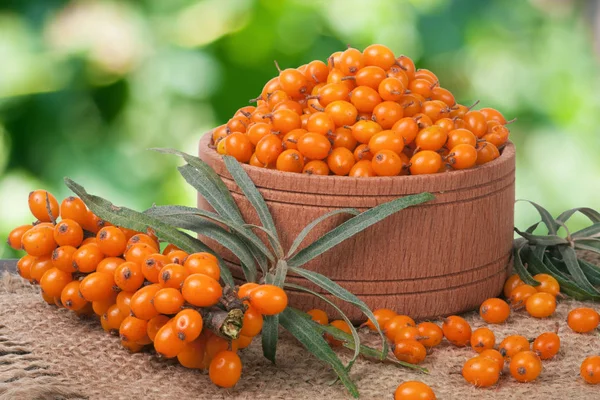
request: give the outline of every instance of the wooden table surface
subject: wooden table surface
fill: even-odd
[[[18,260],[14,259],[11,259],[7,260],[0,260],[0,272],[5,271],[5,270],[11,272],[16,272],[16,264]]]

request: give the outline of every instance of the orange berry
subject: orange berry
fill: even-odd
[[[462,374],[465,380],[476,387],[488,387],[497,383],[500,377],[500,371],[496,362],[496,361],[486,357],[477,356],[467,361],[464,365],[462,370]]]
[[[106,300],[110,298],[114,295],[114,288],[115,284],[113,275],[100,272],[93,272],[88,275],[81,281],[79,289],[83,297],[89,302]]]
[[[516,287],[511,293],[509,298],[509,302],[512,307],[517,309],[525,306],[526,302],[530,296],[536,294],[537,290],[532,286],[523,284]]]
[[[412,175],[431,174],[437,173],[442,166],[442,160],[441,156],[437,152],[429,150],[425,150],[415,153],[410,160],[410,171]]]
[[[472,332],[471,338],[470,340],[471,346],[478,354],[488,349],[492,349],[495,345],[496,339],[494,333],[490,329],[483,327],[484,328],[479,328]]]
[[[548,293],[543,292],[539,292],[530,296],[526,302],[526,309],[529,314],[534,317],[539,318],[544,318],[548,317],[552,315],[556,309],[556,298],[552,295]]]
[[[288,299],[284,290],[277,286],[271,285],[260,285],[260,286],[252,290],[249,295],[250,299],[250,303],[261,315],[273,315],[278,314],[286,308],[288,303]]]
[[[430,322],[422,322],[416,326],[418,332],[418,336],[417,340],[421,343],[427,348],[431,348],[436,346],[440,344],[444,336],[441,328],[437,324]]]
[[[407,362],[413,364],[418,364],[425,360],[426,354],[426,350],[424,346],[416,340],[412,339],[404,339],[396,342],[395,343],[393,352],[397,359],[401,361]]]
[[[204,359],[204,355],[206,348],[206,337],[201,336],[193,341],[185,344],[182,350],[177,354],[177,358],[180,364],[186,368],[195,369],[205,369]]]
[[[253,337],[258,335],[262,329],[263,323],[263,317],[255,308],[250,305],[246,310],[244,314],[243,321],[243,326],[240,334],[249,337]]]
[[[500,324],[506,321],[510,314],[510,308],[508,304],[504,301],[498,298],[491,298],[486,300],[481,304],[479,312],[482,318],[487,322],[491,324]]]
[[[329,320],[326,312],[322,310],[318,309],[312,309],[307,312],[308,315],[310,315],[311,319],[321,325],[327,325],[329,322]]]
[[[121,291],[122,292],[119,292],[116,298],[116,303],[120,311],[125,315],[129,315],[131,312],[130,304],[132,296],[134,295],[134,293]]]
[[[317,133],[309,132],[304,135],[298,140],[298,151],[304,156],[310,159],[319,159],[317,160],[325,159],[329,153],[331,148],[331,144],[328,139],[324,136]]]
[[[515,288],[519,286],[524,285],[524,283],[520,278],[518,274],[512,274],[506,281],[504,285],[503,293],[506,298],[509,298],[512,292]]]
[[[394,400],[436,400],[436,396],[432,389],[427,385],[421,382],[415,381],[407,381],[398,386],[394,394]]]
[[[536,379],[540,375],[543,368],[542,363],[538,355],[530,351],[523,351],[514,355],[511,360],[509,367],[511,375],[519,382],[530,382]]]
[[[73,262],[73,256],[77,250],[75,247],[69,246],[61,246],[54,250],[51,257],[52,265],[62,271],[71,273],[77,271]]]
[[[238,297],[242,299],[245,298],[249,297],[250,292],[260,286],[256,283],[252,282],[249,282],[242,285],[238,288]]]
[[[79,289],[80,283],[79,281],[72,281],[65,285],[62,291],[60,296],[62,305],[66,308],[71,310],[76,311],[80,310],[85,307],[88,303],[81,294]]]
[[[163,288],[158,291],[154,296],[153,301],[154,306],[160,314],[174,314],[178,313],[181,309],[185,301],[181,293],[178,289],[170,288]]]
[[[132,315],[144,320],[148,320],[158,315],[159,314],[153,304],[154,295],[162,288],[159,284],[152,284],[141,288],[131,296],[129,304]]]
[[[329,175],[330,170],[326,162],[319,160],[312,160],[304,165],[302,172],[311,175],[320,175],[324,176]]]
[[[543,360],[551,359],[557,354],[560,349],[560,337],[554,332],[546,332],[537,337],[533,343],[532,350]]]
[[[173,323],[167,323],[159,329],[154,339],[154,347],[157,353],[166,358],[175,358],[184,348],[186,342],[178,338],[178,336]]]
[[[413,319],[405,315],[395,315],[388,319],[382,326],[383,331],[388,339],[393,340],[401,329],[407,327],[415,327],[416,325]]]
[[[23,278],[29,280],[31,280],[31,269],[36,259],[34,256],[28,255],[24,255],[17,263],[17,267],[19,275]]]
[[[106,256],[113,257],[121,256],[125,252],[127,241],[125,234],[118,228],[113,226],[109,226],[101,229],[96,236],[98,245],[100,249]]]
[[[31,265],[30,271],[30,275],[32,283],[39,283],[45,273],[53,267],[51,257],[46,255],[46,256],[35,257]]]
[[[49,226],[36,226],[23,233],[21,240],[23,248],[28,254],[38,257],[50,255],[57,246],[57,244],[54,238],[54,228]]]
[[[485,349],[478,355],[481,357],[487,358],[492,360],[496,362],[497,365],[500,372],[502,372],[504,367],[505,360],[501,353],[497,350],[493,349]]]
[[[116,304],[111,306],[101,318],[101,323],[104,330],[108,332],[114,331],[118,331],[122,322],[127,316],[127,315],[122,314]]]
[[[63,221],[68,219],[77,222],[81,227],[87,222],[88,218],[88,211],[86,206],[82,200],[78,197],[70,196],[63,200],[60,206],[60,214],[62,217]]]
[[[223,388],[231,388],[239,381],[242,371],[242,364],[238,355],[231,351],[222,351],[215,356],[210,363],[209,370],[209,379],[216,385]]]
[[[56,268],[52,268],[44,273],[40,281],[40,287],[47,295],[55,297],[60,297],[63,290],[67,284],[73,280],[71,274],[60,270]]]
[[[187,252],[181,250],[177,250],[169,253],[168,257],[171,263],[182,265],[183,265],[185,260],[189,255]]]
[[[300,173],[303,171],[304,165],[304,158],[302,154],[297,150],[293,149],[289,149],[282,152],[278,157],[276,161],[276,169],[280,171]]]
[[[457,316],[450,316],[445,318],[443,323],[442,328],[444,335],[450,342],[456,346],[460,347],[464,347],[470,342],[471,336],[472,331],[470,326],[466,320],[461,317]]]
[[[158,315],[148,320],[147,326],[147,335],[151,341],[155,340],[156,335],[160,329],[170,321],[170,317],[163,315]]]
[[[546,274],[538,274],[532,277],[540,283],[540,285],[534,287],[539,292],[543,292],[548,293],[556,297],[560,292],[560,286],[558,282],[555,278],[550,275]]]
[[[209,307],[217,304],[222,295],[222,287],[216,280],[206,275],[200,274],[193,274],[186,277],[184,281],[181,289],[184,299],[191,304],[200,307]],[[254,290],[250,293],[251,297]]]
[[[328,167],[335,175],[342,176],[348,175],[348,174],[355,163],[354,155],[351,151],[344,147],[340,147],[332,150],[327,159]]]
[[[159,273],[159,283],[164,287],[179,289],[181,288],[184,281],[189,275],[188,270],[182,265],[174,263],[171,263],[164,266]]]
[[[394,176],[399,175],[402,171],[404,164],[402,160],[399,155],[395,152],[391,150],[381,150],[374,155],[372,162],[372,168],[375,173],[379,176]]]
[[[42,190],[31,191],[28,197],[28,202],[29,208],[33,216],[41,222],[51,222],[59,217],[59,206],[55,197],[49,192]],[[50,213],[53,215],[51,219]]]
[[[131,245],[125,252],[124,257],[126,261],[135,263],[141,265],[145,260],[149,256],[158,252],[158,249],[153,246],[146,243],[139,243]]]
[[[100,262],[103,260],[104,256],[100,249],[98,245],[94,243],[90,243],[82,246],[73,254],[73,262],[75,267],[78,271],[83,273],[87,273],[95,271]]]
[[[119,257],[107,257],[102,260],[98,265],[95,272],[100,272],[114,275],[115,270],[122,264],[126,262],[125,260]]]
[[[381,309],[377,309],[373,311],[375,318],[381,329],[382,329],[389,320],[398,315],[396,312],[390,309],[383,308]],[[370,330],[375,331],[376,329],[373,321],[369,319],[364,325],[367,326]],[[412,325],[407,325],[410,326]]]
[[[142,267],[138,264],[128,261],[118,266],[114,272],[114,280],[116,285],[122,290],[128,292],[134,292],[141,287],[144,281],[144,276],[142,272]]]
[[[135,317],[131,316],[127,316],[120,325],[119,330],[119,335],[121,340],[127,342],[134,342],[143,341],[147,336],[147,321],[139,319]]]
[[[585,359],[581,365],[580,370],[580,374],[585,381],[589,384],[600,384],[600,356],[590,356]]]
[[[588,308],[576,308],[569,312],[567,321],[570,328],[574,331],[580,333],[587,333],[592,331],[596,329],[600,322],[600,315],[594,309]]]
[[[54,238],[56,242],[59,246],[67,246],[78,247],[82,244],[84,237],[83,230],[79,224],[73,220],[68,219],[64,219],[56,225],[54,229]]]
[[[29,225],[24,225],[14,228],[9,234],[7,241],[8,245],[15,250],[22,250],[22,239],[23,235],[33,227],[30,223]]]
[[[498,349],[505,359],[511,358],[516,354],[523,351],[530,351],[530,344],[528,339],[523,336],[519,335],[510,335],[505,338],[500,344]]]
[[[329,323],[329,325],[342,331],[348,334],[352,333],[350,326],[343,320],[334,320]],[[337,347],[342,346],[344,342],[340,340],[335,339],[332,335],[325,333],[324,337],[331,347]]]
[[[196,340],[202,331],[203,325],[203,320],[200,314],[196,310],[190,309],[185,309],[178,312],[176,316],[171,320],[179,339],[188,342]]]

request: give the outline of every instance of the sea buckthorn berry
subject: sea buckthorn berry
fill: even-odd
[[[399,121],[403,116],[403,107],[396,102],[392,101],[383,101],[376,106],[373,110],[373,114],[372,119],[380,125],[384,129],[391,129],[397,121]]]
[[[212,335],[210,331],[205,331],[208,335],[206,346],[206,351],[204,360],[205,364],[209,364],[210,362],[219,352],[227,350],[230,348],[230,343],[226,340],[216,335]]]
[[[100,272],[114,275],[114,273],[118,266],[126,262],[125,260],[119,257],[109,257],[102,260],[98,265],[95,272]]]
[[[471,168],[476,164],[477,157],[477,153],[476,149],[472,145],[466,144],[459,144],[450,150],[450,152],[447,157],[447,161],[449,165],[451,165],[453,169],[459,170]]]
[[[539,292],[543,292],[548,293],[556,297],[560,292],[560,286],[557,280],[553,276],[546,274],[538,274],[532,277],[540,283],[540,285],[534,287]]]
[[[372,177],[377,176],[372,166],[372,162],[368,160],[363,160],[356,162],[350,171],[348,175],[351,177]]]
[[[408,339],[417,340],[418,342],[419,336],[419,332],[417,328],[416,327],[408,326],[410,327],[405,327],[399,330],[393,340],[394,342],[395,343],[399,341]]]
[[[97,244],[92,243],[81,246],[73,255],[73,262],[74,266],[78,271],[83,273],[87,273],[95,271],[97,267],[104,257],[104,255]]]
[[[389,150],[394,152],[399,155],[403,151],[404,147],[404,138],[397,131],[391,130],[384,130],[373,135],[369,141],[368,145],[371,152],[376,153],[383,150]]]
[[[431,71],[427,69],[419,68],[415,73],[414,79],[423,79],[428,81],[433,84],[438,84],[439,80],[435,74]]]
[[[504,126],[507,122],[505,118],[498,110],[491,108],[483,108],[478,111],[483,115],[487,122],[488,121],[496,121]]]
[[[185,260],[189,255],[187,252],[180,250],[175,250],[177,251],[170,252],[168,256],[170,263],[176,264],[183,265]]]
[[[487,322],[493,324],[500,324],[506,321],[510,314],[510,308],[508,304],[504,301],[498,298],[491,298],[486,300],[482,303],[480,307],[479,312],[482,318]]]
[[[404,165],[402,160],[399,155],[395,152],[391,150],[381,150],[374,155],[372,162],[372,167],[374,172],[379,176],[395,176],[400,174]]]
[[[370,87],[375,90],[378,90],[380,83],[387,77],[385,71],[381,68],[377,66],[366,66],[357,72],[355,76],[355,81],[357,86],[366,86]]]
[[[361,120],[352,126],[352,133],[355,139],[360,143],[367,144],[374,135],[382,130],[380,125],[373,121],[365,120]]]
[[[236,345],[238,349],[243,349],[249,347],[253,340],[253,337],[249,337],[242,335],[241,334],[237,340],[232,341],[232,347],[236,347]]]
[[[131,314],[136,317],[144,320],[148,320],[158,315],[159,314],[153,304],[154,295],[162,288],[159,284],[152,284],[141,288],[130,297],[129,305]]]
[[[55,197],[50,193],[44,190],[35,190],[30,193],[28,197],[28,203],[30,211],[35,218],[42,222],[51,222],[59,217],[59,206]]]
[[[377,322],[381,329],[383,329],[387,322],[394,317],[398,315],[395,311],[386,308],[382,308],[373,311],[373,315],[374,315]],[[376,331],[376,327],[370,318],[364,325],[368,327],[372,331]],[[412,326],[411,324],[407,326]]]
[[[249,337],[253,337],[259,334],[262,329],[263,323],[263,316],[255,309],[251,306],[249,306],[244,313],[242,330],[241,330],[240,334]]]
[[[509,303],[511,307],[517,309],[525,307],[526,302],[530,296],[537,293],[537,291],[534,286],[522,284],[516,287],[511,293],[509,299]]]
[[[478,356],[490,359],[496,362],[498,366],[499,371],[502,372],[504,367],[505,360],[501,353],[497,350],[493,349],[487,349],[478,354],[480,355]]]
[[[252,145],[256,146],[261,139],[271,134],[271,125],[267,123],[263,122],[259,122],[251,125],[248,130],[247,134],[248,138],[252,144]]]
[[[129,342],[121,341],[121,345],[131,353],[136,353],[141,352],[145,345],[134,342]]]
[[[144,281],[144,276],[142,272],[142,267],[138,264],[131,262],[125,262],[118,266],[114,273],[114,280],[116,285],[122,290],[128,292],[134,292],[141,287]]]
[[[160,314],[175,314],[180,311],[185,301],[180,291],[176,289],[172,288],[163,288],[154,295],[153,302],[156,309]]]
[[[448,135],[443,129],[438,126],[434,125],[424,129],[419,132],[416,137],[415,142],[418,148],[422,150],[429,150],[436,151],[442,148],[447,141]]]
[[[433,87],[431,82],[427,80],[423,79],[415,79],[409,82],[408,89],[412,93],[421,95],[425,98],[430,98],[431,96]]]
[[[78,247],[81,245],[84,238],[83,228],[76,221],[69,219],[62,219],[54,228],[54,238],[56,242],[59,246],[69,246]]]
[[[358,162],[361,161],[371,161],[373,157],[373,155],[370,151],[367,144],[360,144],[355,148],[354,153],[355,160]]]
[[[249,119],[243,116],[241,117],[236,117],[232,118],[228,121],[226,125],[229,131],[233,133],[245,133],[247,129],[247,127],[249,123]]]
[[[348,127],[340,127],[336,129],[333,135],[333,141],[332,148],[344,147],[350,150],[350,151],[354,151],[358,143],[354,137],[352,133],[352,129]]]
[[[291,110],[287,109],[279,109],[272,112],[270,118],[273,132],[278,132],[283,135],[295,129],[301,128],[301,120],[299,115],[295,112]]]
[[[190,275],[185,267],[182,265],[174,263],[171,263],[164,266],[159,273],[159,284],[165,287],[180,289],[185,279]]]
[[[386,70],[392,67],[396,62],[395,56],[391,50],[387,47],[383,45],[379,44],[372,44],[365,48],[363,52],[363,62],[365,66],[376,66]]]
[[[449,136],[449,141],[450,139],[450,134],[454,129],[455,131],[455,125],[453,120],[449,118],[442,118],[435,121],[435,125],[439,126],[440,127],[445,131],[447,132]],[[475,140],[474,145],[475,146],[476,145],[476,141]],[[470,134],[475,138],[474,135]],[[448,143],[447,141],[447,145],[448,147]],[[454,143],[457,144],[459,143]]]
[[[350,94],[350,99],[351,103],[355,106],[358,112],[371,113],[378,104],[382,102],[382,98],[378,92],[372,88],[367,86],[357,86]],[[381,83],[385,82],[385,80]]]
[[[530,343],[528,339],[523,336],[519,335],[510,335],[505,338],[500,344],[498,349],[505,359],[511,358],[516,354],[523,351],[530,351]]]
[[[440,155],[434,151],[424,150],[425,151],[420,151],[413,155],[410,161],[410,171],[412,175],[431,174],[437,173],[442,166],[442,159]]]
[[[422,344],[417,341],[413,339],[403,339],[405,340],[400,340],[395,343],[393,352],[397,359],[401,361],[407,362],[413,364],[418,364],[425,360],[426,354],[426,349]]]
[[[252,144],[246,135],[242,133],[237,132],[229,135],[224,139],[225,143],[225,148],[226,154],[233,157],[238,161],[242,163],[247,163],[250,159],[253,152],[253,148]]]
[[[166,358],[174,358],[183,350],[186,342],[178,338],[177,333],[172,323],[168,323],[162,327],[161,327],[155,336],[154,347],[157,353]]]
[[[23,248],[30,255],[38,257],[49,255],[57,248],[57,244],[54,238],[54,228],[49,226],[35,226],[23,234],[21,240]]]
[[[275,315],[280,313],[287,307],[288,301],[287,295],[283,289],[277,286],[266,284],[268,285],[261,285],[250,292],[249,296],[250,305],[263,315]]]
[[[319,102],[323,107],[327,107],[332,102],[340,100],[344,101],[348,101],[350,92],[353,89],[345,83],[329,83],[319,89],[317,95]],[[353,85],[349,80],[349,82]]]
[[[326,312],[322,310],[318,309],[312,309],[306,313],[310,316],[312,320],[321,325],[328,325],[329,323],[329,319]]]
[[[436,400],[436,396],[432,389],[427,385],[421,382],[415,381],[407,381],[398,386],[394,394],[394,400]]]
[[[519,382],[530,382],[538,378],[542,371],[542,363],[539,357],[534,352],[528,351],[524,351],[516,354],[511,359],[509,367],[511,375]]]
[[[99,230],[107,224],[104,220],[101,219],[90,210],[88,210],[86,220],[80,224],[84,230],[86,230],[94,234],[97,234]]]
[[[76,311],[80,310],[85,307],[88,303],[82,296],[79,291],[80,281],[71,281],[64,287],[62,291],[60,296],[62,305],[69,310]]]
[[[581,365],[580,370],[580,374],[587,384],[600,384],[600,356],[590,356],[585,359]]]
[[[15,250],[22,250],[22,238],[25,233],[33,227],[30,223],[29,225],[24,225],[14,228],[9,234],[7,241],[8,245]]]
[[[302,172],[304,165],[304,159],[302,155],[298,150],[293,149],[289,149],[282,152],[278,157],[276,161],[276,169],[280,171],[289,172],[293,172],[298,173]]]
[[[192,342],[186,343],[182,350],[178,353],[177,358],[180,364],[185,367],[191,369],[205,369],[204,359],[204,355],[206,348],[206,338],[202,336]]]
[[[223,388],[230,388],[236,385],[241,376],[242,370],[242,363],[239,357],[235,352],[229,351],[222,351],[215,356],[210,363],[209,370],[209,379],[216,385]]]
[[[438,100],[444,102],[447,106],[452,107],[456,104],[455,98],[453,94],[448,90],[440,87],[435,87],[432,89],[431,98],[434,100]]]
[[[102,326],[105,331],[109,332],[113,331],[118,332],[119,329],[122,322],[127,316],[127,315],[122,314],[116,304],[110,307],[107,311],[101,318],[101,322]]]
[[[60,206],[60,214],[63,220],[67,220],[68,219],[73,220],[81,226],[87,221],[88,216],[88,212],[87,208],[82,200],[78,197],[70,196],[63,200]]]
[[[348,334],[352,333],[351,329],[347,322],[343,320],[334,320],[329,323],[329,325],[338,329]],[[343,345],[344,341],[338,340],[336,339],[330,334],[325,333],[324,337],[331,347],[339,347]]]
[[[416,121],[420,131],[430,127],[434,125],[434,121],[428,116],[422,113],[418,113],[412,116],[412,118]],[[436,125],[436,127],[438,127],[444,131],[445,133],[445,130],[440,127]]]
[[[529,314],[534,317],[539,318],[544,318],[548,317],[552,315],[556,309],[556,298],[550,294],[544,292],[540,292],[530,296],[526,302],[526,309]]]
[[[388,339],[393,340],[401,329],[407,327],[415,327],[416,325],[413,319],[405,315],[395,315],[387,320],[383,325],[380,325],[383,331]]]
[[[128,250],[125,252],[124,257],[126,261],[135,263],[141,265],[145,259],[152,255],[157,253],[158,250],[153,246],[146,243],[138,243],[130,246]],[[175,252],[171,252],[171,254]]]
[[[281,89],[281,86],[280,81],[278,76],[277,76],[268,81],[264,86],[260,97],[264,100],[268,99],[269,94]]]
[[[416,70],[414,63],[410,57],[404,55],[400,55],[396,60],[396,64],[405,72],[409,79],[414,79]]]
[[[592,331],[596,329],[600,322],[600,315],[594,309],[588,308],[576,308],[569,312],[567,321],[570,328],[574,331],[580,333],[587,333]]]
[[[407,117],[399,120],[393,125],[392,129],[400,134],[404,139],[405,144],[409,144],[413,142],[417,136],[419,129],[417,122],[412,118]]]
[[[79,289],[83,297],[89,302],[98,301],[102,301],[108,299],[115,294],[114,288],[115,284],[113,275],[99,272],[93,272],[88,275],[81,281]]]
[[[515,288],[519,286],[524,285],[524,282],[519,278],[521,277],[517,274],[512,274],[506,281],[504,285],[503,292],[503,293],[506,298],[509,298],[512,292]]]
[[[551,359],[557,354],[560,349],[560,337],[554,332],[547,332],[538,336],[533,343],[532,350],[543,360]]]
[[[211,277],[201,274],[193,274],[186,277],[184,281],[181,289],[184,299],[188,302],[198,307],[209,307],[217,304],[222,295],[222,288],[218,282]]]
[[[30,270],[31,282],[35,284],[39,283],[45,273],[53,267],[52,262],[50,256],[40,256],[35,258],[32,263]]]
[[[285,101],[290,99],[290,97],[285,91],[281,90],[278,90],[269,94],[267,97],[267,105],[270,109],[274,109],[275,106],[281,102]]]
[[[207,275],[218,281],[220,278],[220,272],[217,260],[215,256],[209,253],[204,252],[200,253],[195,253],[191,254],[185,259],[184,263],[184,267],[188,269],[189,274],[200,273]]]
[[[293,98],[296,98],[304,96],[307,93],[309,84],[308,80],[304,74],[296,69],[292,68],[289,68],[284,70],[280,70],[279,79],[279,83],[283,91]]]
[[[340,55],[338,63],[336,64],[336,68],[340,69],[340,71],[346,75],[353,75],[357,73],[364,65],[363,60],[363,54],[358,50],[354,48],[349,48]]]
[[[252,282],[249,282],[242,285],[238,288],[238,297],[242,299],[247,298],[248,298],[251,291],[260,286],[256,283]]]
[[[34,256],[28,255],[24,255],[17,263],[17,269],[20,276],[25,279],[30,280],[31,280],[31,269],[36,259]]]
[[[125,251],[127,243],[127,240],[124,233],[118,228],[113,226],[109,226],[101,229],[96,236],[97,242],[100,249],[106,256],[113,257],[121,256]]]
[[[212,144],[216,145],[218,144],[230,133],[228,129],[226,124],[223,124],[216,128],[212,131],[211,140],[212,138]]]
[[[155,340],[156,335],[160,329],[170,321],[169,317],[165,315],[158,315],[148,320],[147,326],[147,335],[151,341]]]
[[[319,60],[309,62],[304,73],[305,76],[309,82],[311,81],[315,83],[321,83],[326,82],[329,71],[327,65],[323,62]]]
[[[317,159],[321,160],[327,157],[331,149],[331,144],[329,140],[325,136],[318,133],[308,132],[299,139],[298,144],[298,151],[304,156],[310,159]]]
[[[350,150],[344,147],[340,147],[332,150],[327,159],[327,163],[330,171],[336,175],[341,176],[348,175],[355,163],[354,155]]]
[[[115,304],[117,294],[113,293],[111,297],[106,300],[99,301],[95,301],[91,302],[93,312],[100,317],[107,312],[110,307]],[[127,315],[130,313],[128,312],[125,314],[123,315]]]
[[[450,112],[450,108],[443,102],[438,100],[430,100],[432,101],[427,101],[422,104],[422,108],[421,112],[426,115],[434,122],[440,119],[448,117]]]
[[[468,130],[464,129],[454,129],[448,133],[448,137],[446,145],[447,149],[452,149],[460,144],[467,144],[475,147],[477,143],[477,139],[473,133]]]
[[[333,119],[328,113],[319,111],[312,114],[309,118],[307,124],[307,131],[324,135],[331,133],[335,130],[335,124]],[[356,120],[354,119],[352,123]]]
[[[162,252],[163,255],[168,256],[169,253],[173,251],[180,251],[181,249],[176,246],[172,244],[168,244],[164,249]]]
[[[487,123],[485,118],[481,112],[477,111],[468,111],[463,118],[466,123],[469,130],[479,138],[483,137],[487,132]]]
[[[40,281],[40,286],[44,292],[50,296],[56,297],[60,297],[63,289],[67,284],[73,280],[71,274],[60,270],[56,268],[52,268],[44,273]]]
[[[472,333],[470,341],[472,347],[477,353],[481,353],[485,350],[494,348],[496,341],[494,333],[488,328],[483,327],[477,329]]]
[[[54,250],[51,258],[53,267],[65,272],[71,273],[77,271],[74,265],[73,260],[73,256],[77,250],[75,247],[69,246],[61,246]]]
[[[271,134],[264,137],[259,141],[257,145],[254,153],[259,161],[263,164],[269,164],[275,162],[283,150],[282,141],[277,135]]]
[[[48,304],[53,306],[57,306],[56,302],[54,297],[48,295],[43,292],[41,292],[42,299]]]
[[[121,340],[127,342],[137,342],[143,340],[147,335],[147,326],[148,322],[132,316],[127,316],[122,322],[119,328],[119,335]]]
[[[500,377],[500,371],[496,362],[490,358],[478,356],[467,361],[464,365],[462,370],[462,374],[465,380],[476,387],[489,387],[497,383]]]
[[[405,84],[399,79],[395,77],[388,77],[381,81],[377,90],[378,95],[385,101],[398,102],[403,98],[406,88]]]
[[[325,112],[329,117],[334,126],[338,126],[351,125],[355,123],[357,119],[358,111],[354,105],[349,102],[343,101],[338,100],[331,103],[325,108]],[[315,119],[314,114],[309,118],[308,125],[308,130],[315,132],[317,131],[311,126],[311,120]],[[329,129],[333,130],[332,128]]]
[[[201,334],[203,326],[203,321],[202,317],[198,311],[191,309],[184,309],[186,310],[179,311],[172,321],[172,323],[179,339],[188,342],[196,340]]]
[[[430,322],[423,322],[417,325],[417,329],[419,334],[417,340],[427,348],[431,348],[436,346],[440,344],[444,336],[441,328],[437,324]]]
[[[445,317],[442,327],[443,332],[445,337],[454,345],[459,347],[463,347],[470,343],[471,336],[472,332],[469,323],[461,317],[457,316],[450,316],[446,318]]]
[[[301,128],[299,129],[295,129],[289,132],[283,136],[282,143],[284,150],[291,149],[297,149],[297,143],[300,137],[304,135],[308,131],[305,129]]]

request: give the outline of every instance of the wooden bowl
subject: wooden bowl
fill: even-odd
[[[498,159],[473,169],[433,175],[363,178],[293,174],[243,165],[263,196],[276,224],[284,249],[288,248],[298,233],[309,223],[330,210],[346,207],[355,207],[362,211],[402,196],[429,191],[437,197],[434,201],[404,210],[367,229],[308,263],[305,267],[325,275],[361,298],[373,309],[386,307],[418,319],[433,318],[475,309],[483,300],[499,295],[509,271],[513,236],[513,211],[515,196],[515,147],[509,142]],[[208,146],[211,134],[206,134],[200,141],[199,154],[222,178],[248,223],[260,224],[256,213],[228,173],[220,156]],[[320,300],[303,292],[289,291],[290,303],[304,310],[324,308],[333,316],[335,311]],[[346,220],[349,216],[338,216],[319,224],[305,241],[304,246]],[[237,259],[216,243],[203,239],[223,255],[236,279],[243,277]],[[354,322],[366,319],[357,308],[336,301]],[[290,275],[288,281],[307,286],[321,293],[325,292],[298,276]],[[198,201],[200,209],[211,209],[202,197]]]

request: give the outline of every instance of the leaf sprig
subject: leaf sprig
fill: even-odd
[[[223,283],[232,288],[235,284],[232,275],[221,258],[205,244],[179,229],[199,233],[219,243],[233,253],[240,261],[245,279],[249,282],[258,281],[260,272],[262,281],[282,287],[287,286],[310,293],[333,305],[325,296],[297,285],[285,284],[288,271],[303,277],[336,298],[358,307],[377,329],[382,341],[381,351],[361,345],[360,338],[354,328],[350,336],[332,327],[323,327],[315,323],[303,313],[290,307],[277,315],[265,317],[262,332],[263,355],[274,363],[280,325],[294,336],[303,346],[320,360],[329,364],[353,397],[358,397],[358,390],[348,373],[359,354],[382,361],[388,360],[389,351],[387,341],[371,310],[362,300],[322,274],[303,268],[305,264],[349,238],[404,208],[420,204],[434,199],[433,195],[425,193],[403,197],[377,206],[362,213],[352,208],[332,211],[318,218],[303,229],[287,251],[282,246],[272,217],[262,196],[242,166],[232,157],[224,156],[225,167],[256,211],[263,226],[254,226],[246,224],[239,209],[226,186],[214,170],[199,158],[171,149],[154,149],[158,152],[181,156],[187,163],[178,169],[183,178],[200,193],[215,212],[180,206],[155,206],[142,213],[122,207],[117,207],[102,198],[88,194],[84,188],[69,179],[65,179],[67,186],[77,194],[96,215],[116,225],[140,231],[153,230],[159,238],[174,244],[188,252],[208,251],[218,256]],[[326,219],[339,214],[346,214],[354,216],[299,250],[303,242],[315,226]],[[346,347],[355,351],[349,365],[345,366],[323,338],[324,331],[343,341]],[[268,246],[256,235],[255,228],[267,234]],[[396,364],[426,372],[425,369],[410,364],[396,362]],[[338,307],[334,306],[345,320],[350,321]]]
[[[552,275],[559,283],[562,292],[578,300],[600,300],[600,266],[595,265],[583,259],[578,251],[588,251],[600,254],[600,213],[590,208],[576,208],[565,211],[555,219],[548,211],[538,204],[527,201],[534,206],[540,215],[541,220],[524,231],[515,228],[515,232],[522,237],[515,240],[513,252],[515,269],[521,278],[527,284],[535,286],[540,284],[532,276],[541,273]],[[590,225],[576,232],[571,233],[565,223],[576,213],[580,213],[590,220]],[[544,235],[535,233],[542,225],[548,232]],[[565,235],[559,235],[564,229]]]

